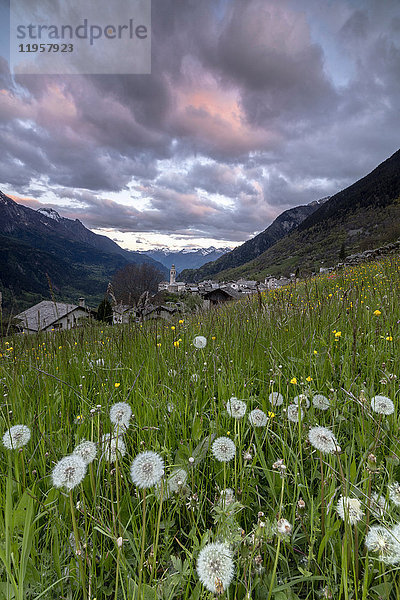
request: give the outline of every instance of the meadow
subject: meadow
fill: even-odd
[[[318,277],[207,312],[177,319],[175,323],[156,322],[123,326],[96,326],[32,336],[20,336],[0,340],[1,446],[0,457],[0,599],[169,600],[227,599],[288,600],[323,598],[362,600],[400,599],[400,487],[399,390],[400,261],[397,257]]]

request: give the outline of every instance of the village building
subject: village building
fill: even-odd
[[[79,298],[79,305],[49,301],[43,301],[16,315],[15,320],[20,332],[28,334],[37,333],[40,331],[46,331],[67,330],[80,325],[91,316],[94,311],[86,306],[84,298]]]
[[[113,312],[112,321],[113,324],[128,324],[131,319],[135,317],[134,308],[128,305],[126,305],[119,303],[121,304],[114,305],[112,309]]]
[[[164,281],[159,283],[158,287],[158,291],[167,291],[171,293],[178,293],[185,292],[186,288],[186,283],[182,282],[176,281],[176,269],[173,263],[170,270],[170,282]]]
[[[240,291],[234,289],[230,286],[225,286],[227,287],[222,287],[205,292],[202,296],[204,301],[204,307],[206,308],[230,301],[235,300],[241,299],[243,297]]]

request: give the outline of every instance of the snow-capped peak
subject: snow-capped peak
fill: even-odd
[[[44,208],[37,209],[37,211],[45,216],[54,220],[58,222],[60,222],[62,219],[58,212],[51,208],[42,207]]]

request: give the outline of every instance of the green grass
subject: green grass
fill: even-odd
[[[400,262],[393,259],[315,279],[174,323],[175,330],[161,322],[119,327],[97,326],[36,336],[18,336],[0,342],[1,434],[14,424],[30,426],[33,437],[21,451],[0,449],[0,599],[138,599],[139,567],[143,564],[140,598],[158,600],[214,598],[199,581],[195,566],[200,549],[210,541],[229,541],[235,561],[235,577],[222,597],[233,599],[373,599],[400,598],[397,566],[383,564],[372,551],[367,554],[364,541],[370,526],[382,523],[389,528],[400,521],[400,509],[392,501],[379,519],[368,509],[373,491],[388,499],[388,484],[400,481],[399,382]],[[73,512],[68,491],[54,488],[51,476],[54,465],[84,439],[98,441],[104,433],[112,431],[108,409],[119,401],[129,402],[134,413],[124,439],[128,452],[111,465],[98,453],[92,470],[72,492]],[[154,488],[139,491],[130,480],[130,466],[137,453],[152,449],[164,458],[167,478],[177,467],[187,470],[187,482],[169,497]],[[299,423],[288,422],[285,409],[299,393],[311,398],[318,392],[330,399],[330,408],[324,412],[311,405]],[[308,441],[308,430],[317,424],[333,430],[342,452],[321,455]],[[335,510],[341,494],[359,499],[364,514],[355,527],[342,520]],[[215,460],[209,446],[216,435],[230,437],[236,444],[236,458],[225,465]],[[390,397],[395,405],[395,413],[385,417],[371,411],[370,399],[378,394]],[[229,417],[225,407],[231,395],[245,400],[248,412],[242,421]],[[267,427],[253,428],[247,414],[256,407],[268,414]],[[224,508],[217,503],[224,486],[235,490],[236,503]],[[276,534],[277,519],[286,518],[293,528],[288,537]],[[70,541],[75,515],[81,554],[75,552]],[[284,405],[274,408],[269,401],[270,392],[278,391],[284,396]],[[196,334],[207,337],[207,347],[197,350],[192,343]],[[283,476],[272,465],[281,458],[287,467]],[[367,457],[376,455],[376,469]],[[304,510],[297,504],[303,498]]]

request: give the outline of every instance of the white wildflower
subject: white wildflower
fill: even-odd
[[[278,392],[274,391],[276,392],[272,392],[269,396],[269,400],[271,404],[275,407],[280,406],[282,405],[284,400],[282,394]]]
[[[322,427],[314,427],[310,429],[308,436],[310,442],[318,451],[331,454],[337,451],[338,447],[337,441],[334,435],[328,428]]]
[[[255,427],[263,427],[267,425],[268,419],[266,415],[262,410],[258,409],[255,409],[250,412],[249,417],[249,423]]]
[[[365,539],[365,543],[368,550],[374,552],[378,553],[378,559],[387,564],[391,565],[400,562],[400,543],[395,534],[395,528],[391,531],[382,526],[372,526]]]
[[[326,410],[330,407],[330,403],[329,399],[325,396],[321,394],[315,394],[312,399],[312,403],[314,407],[320,410]]]
[[[152,487],[160,482],[164,474],[164,462],[161,456],[152,451],[144,451],[136,456],[131,466],[130,472],[133,483],[138,487],[142,489]]]
[[[120,402],[113,405],[110,409],[110,419],[113,424],[125,428],[129,427],[129,422],[132,414],[132,410],[129,404],[125,402]]]
[[[394,411],[394,404],[391,399],[385,396],[378,395],[371,398],[371,407],[373,411],[379,414],[388,415],[392,414]]]
[[[104,458],[110,463],[114,463],[117,459],[117,451],[121,458],[126,454],[126,447],[124,441],[118,436],[107,433],[102,436],[102,450]]]
[[[341,496],[337,504],[337,511],[342,520],[347,520],[352,525],[356,524],[361,519],[364,514],[359,499]]]
[[[31,435],[31,431],[27,426],[23,425],[17,425],[13,426],[5,432],[2,439],[4,447],[7,449],[18,449],[24,446],[29,442]]]
[[[290,535],[292,532],[292,526],[289,521],[283,518],[282,518],[278,520],[276,527],[277,527],[277,532],[281,535],[285,535],[283,536]]]
[[[234,443],[230,438],[226,437],[220,437],[215,439],[212,445],[211,449],[214,456],[218,461],[223,462],[228,462],[234,458],[236,451],[236,447]]]
[[[197,572],[200,580],[207,590],[214,594],[223,592],[230,584],[233,578],[234,572],[234,564],[231,550],[226,543],[209,543],[200,551],[197,562]]]
[[[371,513],[375,515],[376,517],[381,518],[385,515],[387,508],[387,503],[385,497],[381,495],[377,495],[379,494],[375,492],[371,495],[370,504],[370,509]]]
[[[74,450],[72,454],[81,456],[87,465],[93,462],[96,457],[97,451],[97,447],[95,442],[83,440]]]
[[[75,487],[82,481],[86,473],[86,469],[87,465],[82,457],[76,454],[72,454],[61,459],[54,467],[52,474],[53,485],[57,488],[63,487],[68,491],[72,490]]]
[[[240,419],[245,415],[247,407],[245,402],[236,398],[237,397],[231,397],[228,401],[226,407],[228,414],[232,417],[236,419]]]
[[[400,506],[400,483],[396,481],[394,481],[394,482],[388,485],[389,497],[392,502],[397,506]]]
[[[196,348],[201,349],[205,347],[207,343],[207,339],[203,336],[196,336],[193,341],[193,344]]]
[[[310,405],[310,401],[309,400],[305,394],[301,394],[299,395],[294,397],[293,402],[294,404],[298,405],[303,406],[307,409],[308,409]]]
[[[302,420],[304,413],[303,409],[299,406],[295,404],[290,404],[287,408],[287,416],[288,420],[296,424],[299,420],[299,415]]]

